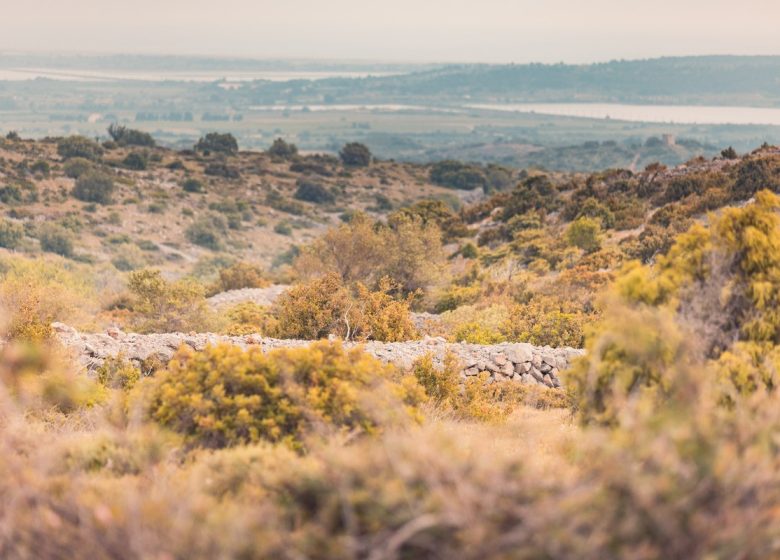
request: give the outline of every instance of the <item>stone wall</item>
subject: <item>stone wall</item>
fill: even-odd
[[[491,381],[506,380],[557,387],[561,386],[559,372],[567,368],[573,359],[583,354],[582,350],[567,348],[536,347],[529,344],[500,344],[487,346],[461,343],[448,343],[442,338],[427,338],[423,340],[393,343],[370,342],[362,343],[345,343],[346,347],[362,346],[366,352],[384,362],[392,363],[404,368],[409,367],[417,358],[430,353],[435,364],[440,366],[447,352],[455,353],[463,366],[462,377],[474,376],[484,371],[489,373]],[[63,345],[72,351],[81,364],[89,370],[96,368],[107,358],[121,355],[139,365],[155,362],[165,364],[182,344],[198,350],[210,344],[229,343],[244,348],[254,346],[266,351],[278,348],[308,346],[312,341],[274,339],[253,335],[230,337],[208,333],[192,334],[175,333],[140,335],[111,329],[105,333],[80,333],[66,325],[55,323],[53,327]]]

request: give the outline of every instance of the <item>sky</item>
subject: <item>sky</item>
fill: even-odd
[[[262,58],[308,58],[378,60],[405,62],[567,62],[574,63],[680,55],[717,54],[780,54],[780,0],[381,0],[82,0],[0,0],[0,50],[55,52],[189,54]]]

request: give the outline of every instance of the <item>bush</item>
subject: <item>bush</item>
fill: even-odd
[[[102,147],[95,142],[82,136],[72,136],[67,138],[62,139],[58,142],[57,149],[58,153],[63,159],[80,158],[92,161],[98,161],[103,153]]]
[[[126,146],[131,145],[136,146],[151,147],[155,147],[155,139],[149,134],[139,130],[129,129],[116,123],[114,123],[109,126],[107,131],[115,143],[120,146]]]
[[[601,238],[601,227],[598,221],[592,218],[582,217],[571,223],[567,229],[565,234],[567,243],[571,246],[577,247],[588,253],[594,252],[600,249],[601,245],[600,236]]]
[[[311,437],[345,433],[375,434],[385,426],[418,418],[416,407],[421,393],[409,384],[401,385],[392,381],[393,370],[358,350],[346,351],[338,344],[316,343],[305,349],[280,349],[265,355],[258,347],[245,351],[233,346],[209,347],[198,353],[182,349],[164,372],[158,373],[149,410],[152,418],[162,425],[185,435],[193,445],[216,448],[262,441],[279,442],[302,451]]]
[[[76,181],[73,191],[74,197],[85,202],[93,202],[103,204],[110,204],[112,201],[112,196],[115,190],[115,184],[110,176],[100,173],[89,173],[79,177]]]
[[[288,143],[281,138],[276,138],[267,151],[270,155],[284,159],[290,159],[298,154],[298,149],[296,145],[292,143]]]
[[[223,239],[227,234],[227,224],[224,218],[215,214],[199,218],[185,230],[186,237],[190,242],[214,251],[220,250],[223,245]]]
[[[175,332],[206,331],[213,326],[214,318],[208,307],[203,286],[191,279],[184,279],[173,282],[166,281],[158,270],[140,270],[129,274],[128,286],[132,296],[133,326],[140,332]]]
[[[239,336],[253,334],[261,334],[264,336],[276,336],[278,332],[278,323],[268,307],[259,305],[253,302],[244,302],[235,305],[226,310],[224,314],[226,325],[223,332],[228,335],[235,336]]]
[[[41,249],[46,252],[51,252],[66,257],[72,257],[74,250],[74,243],[72,235],[68,230],[57,224],[43,224],[38,231],[38,238],[40,242]]]
[[[401,341],[414,337],[416,333],[409,314],[409,300],[395,300],[389,294],[392,285],[386,279],[380,282],[378,290],[373,292],[360,283],[352,287],[343,283],[337,275],[332,273],[303,284],[296,285],[280,296],[274,304],[274,313],[278,321],[279,336],[283,338],[318,339],[333,335],[346,339],[364,340]]]
[[[146,170],[148,163],[148,159],[146,155],[140,152],[130,152],[124,159],[122,163],[124,167],[128,169],[135,170]]]
[[[204,188],[202,182],[193,178],[191,178],[184,181],[182,187],[185,192],[192,193],[200,193],[204,191]]]
[[[247,288],[263,288],[269,286],[270,282],[266,277],[263,270],[258,266],[248,263],[242,262],[238,262],[228,267],[220,269],[219,273],[219,277],[215,285],[212,289],[212,293],[216,293]]]
[[[771,160],[765,159],[750,159],[740,163],[737,169],[737,177],[732,189],[732,196],[738,200],[745,200],[751,197],[757,192],[762,189],[769,189],[775,191],[780,190],[780,179],[777,175],[777,171],[772,164]]]
[[[0,218],[0,247],[8,249],[18,249],[24,237],[24,227],[19,223]]]
[[[63,169],[66,176],[75,179],[94,171],[95,167],[94,163],[87,159],[78,157],[76,158],[72,158],[65,162]]]
[[[235,138],[232,134],[228,133],[220,134],[222,133],[213,132],[207,134],[199,139],[198,143],[194,147],[195,150],[207,153],[213,152],[222,153],[233,155],[238,152],[238,144]]]
[[[204,172],[206,175],[226,178],[231,179],[235,179],[240,177],[240,173],[236,167],[230,166],[223,162],[212,162],[205,167]]]
[[[294,197],[296,199],[317,204],[331,204],[335,201],[335,197],[331,191],[321,184],[303,180],[299,180]]]
[[[445,160],[432,165],[429,175],[431,182],[435,184],[455,189],[470,190],[478,188],[487,189],[488,181],[483,171],[480,167],[453,160]]]
[[[370,165],[372,161],[372,155],[368,147],[360,143],[348,143],[343,147],[339,153],[340,158],[344,165],[352,167],[366,167]]]

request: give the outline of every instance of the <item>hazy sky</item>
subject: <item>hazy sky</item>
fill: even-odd
[[[0,0],[0,49],[17,50],[235,55],[253,57],[385,59],[403,61],[570,62],[690,54],[780,54],[780,0],[278,0]]]

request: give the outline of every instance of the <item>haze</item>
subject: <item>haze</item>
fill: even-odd
[[[748,0],[736,3],[731,0],[593,0],[585,2],[578,0],[399,0],[379,3],[362,0],[288,0],[284,2],[260,0],[133,0],[71,0],[66,3],[52,0],[27,0],[6,8],[0,23],[0,49],[55,52],[195,54],[258,57],[365,59],[402,61],[577,62],[676,55],[717,54],[780,54],[780,37],[775,26],[780,17],[780,4],[775,0]]]

